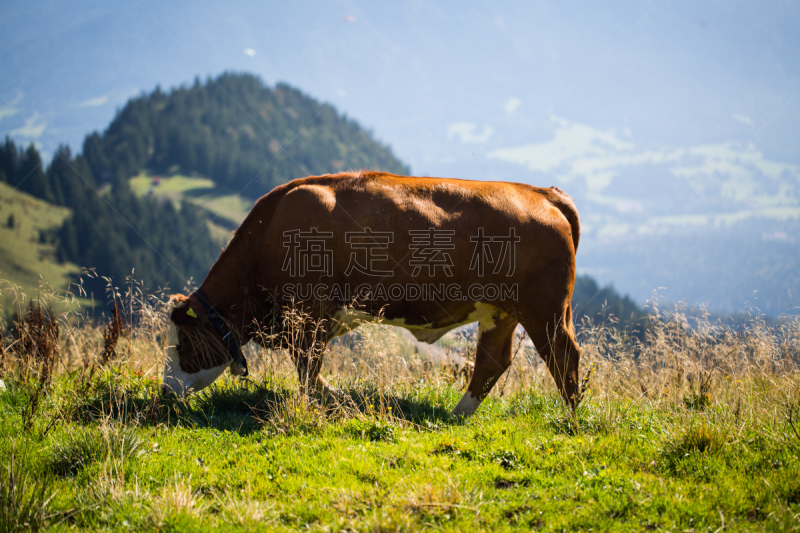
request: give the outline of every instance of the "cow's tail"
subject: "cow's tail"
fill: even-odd
[[[560,210],[570,224],[573,242],[575,251],[577,252],[580,236],[580,221],[576,206],[570,196],[557,187],[551,187],[547,190],[550,192],[548,200]]]

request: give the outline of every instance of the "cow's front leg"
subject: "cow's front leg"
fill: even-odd
[[[292,355],[294,361],[297,368],[300,392],[301,395],[306,395],[313,391],[325,394],[334,395],[339,392],[329,384],[320,374],[322,367],[325,349],[326,345],[318,342],[313,348],[295,351]]]
[[[298,374],[299,387],[301,396],[305,396],[312,390],[316,390],[319,386],[320,380],[324,381],[319,374],[322,366],[322,354],[304,352],[296,356],[295,361]]]
[[[500,377],[512,363],[512,347],[514,332],[518,322],[511,315],[502,319],[482,321],[479,325],[479,336],[474,371],[470,383],[461,399],[451,413],[457,416],[468,416],[474,413]]]

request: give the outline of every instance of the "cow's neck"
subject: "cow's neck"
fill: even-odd
[[[237,233],[222,253],[206,277],[201,286],[209,301],[220,314],[230,322],[231,327],[244,343],[244,329],[252,319],[250,315],[251,301],[254,295],[255,283],[252,275],[253,271],[253,255],[245,253],[247,246]]]

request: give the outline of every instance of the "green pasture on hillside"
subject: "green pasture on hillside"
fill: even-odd
[[[14,189],[6,184],[0,182],[0,278],[9,283],[6,287],[16,285],[22,288],[21,294],[36,295],[42,283],[47,286],[59,289],[66,288],[75,275],[81,270],[74,264],[59,262],[56,256],[55,232],[70,213],[69,208],[59,207]],[[5,309],[10,304],[4,296],[2,301]],[[44,289],[48,294],[51,289]]]
[[[193,177],[177,174],[158,176],[161,182],[157,185],[153,184],[154,175],[142,173],[130,180],[131,189],[139,197],[150,194],[155,197],[170,199],[178,207],[181,201],[189,201],[209,211],[213,218],[210,227],[213,237],[217,240],[227,244],[231,230],[239,226],[249,212],[252,206],[252,201],[233,193],[220,191],[211,179],[200,177]]]

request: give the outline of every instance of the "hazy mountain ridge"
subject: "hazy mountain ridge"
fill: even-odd
[[[604,239],[585,240],[579,250],[578,264],[583,266],[585,272],[598,279],[612,281],[619,289],[644,302],[656,288],[663,299],[674,302],[683,301],[691,305],[704,304],[709,310],[729,313],[757,310],[768,315],[797,314],[800,299],[800,219],[780,221],[759,218],[734,223],[716,228],[691,226],[653,235],[633,236]]]
[[[730,140],[692,144],[689,134],[680,144],[668,145],[641,142],[632,130],[599,128],[555,115],[543,123],[543,132],[532,142],[507,148],[487,147],[489,159],[498,161],[497,173],[538,184],[557,184],[573,197],[581,216],[582,238],[577,260],[580,271],[589,274],[603,284],[610,283],[639,302],[646,302],[656,289],[666,301],[708,306],[708,310],[729,313],[754,308],[774,316],[787,312],[796,313],[796,296],[800,288],[800,248],[795,237],[800,234],[800,165],[757,144]]]

